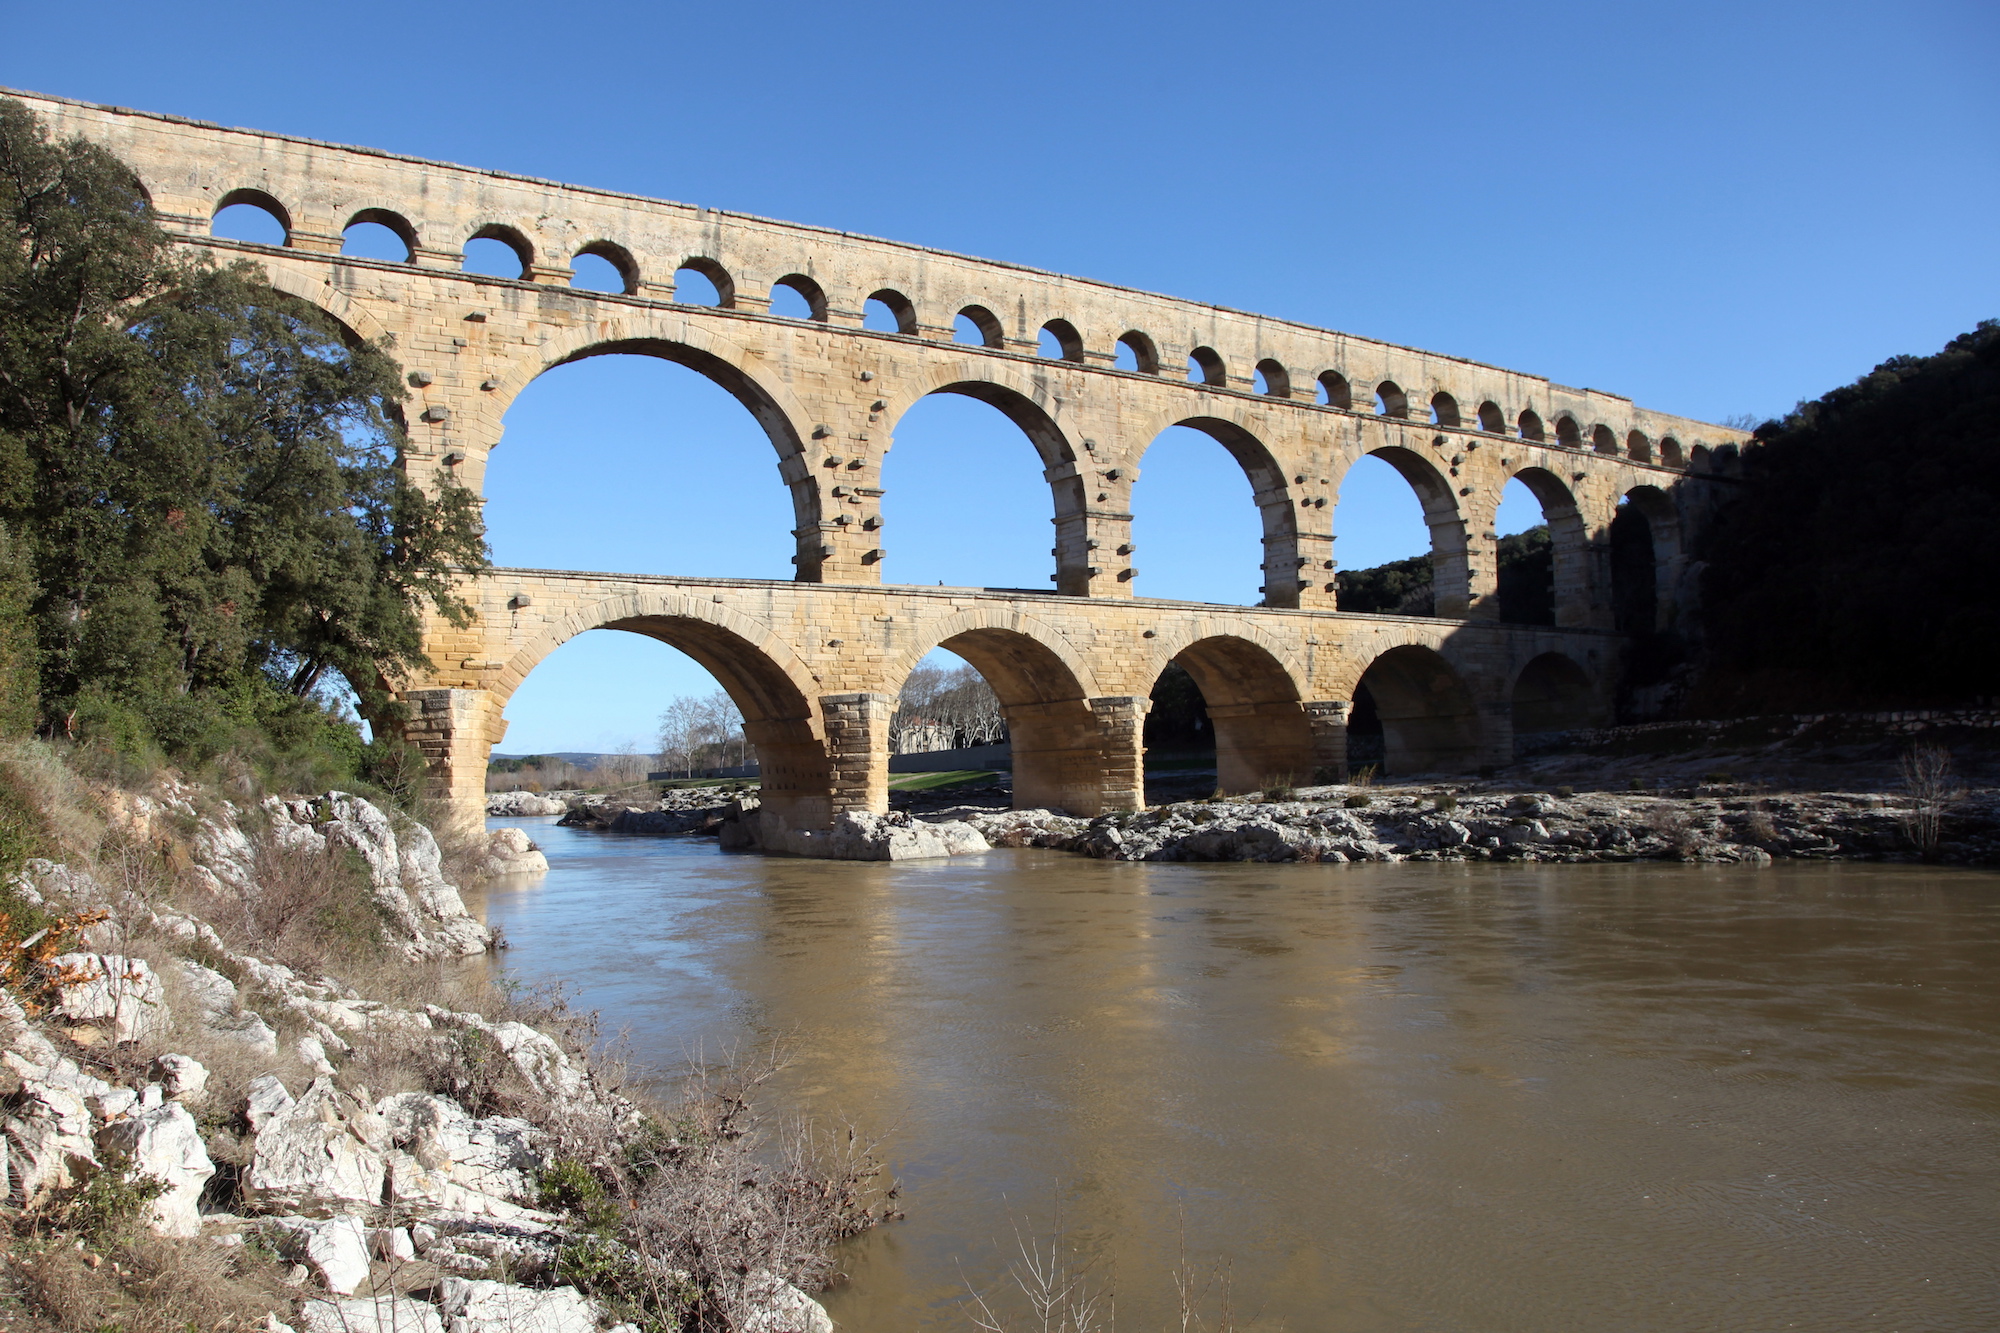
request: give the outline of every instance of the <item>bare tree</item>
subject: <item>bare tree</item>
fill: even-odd
[[[1950,752],[1938,744],[1921,743],[1910,746],[1901,759],[1900,770],[1904,786],[1910,798],[1910,806],[1900,817],[1906,835],[1926,860],[1936,859],[1941,842],[1944,817],[1952,803],[1962,794],[1957,785]]]
[[[698,770],[749,764],[755,760],[754,748],[748,740],[741,713],[726,691],[719,690],[705,697],[682,696],[673,700],[661,716],[659,743],[663,768],[692,778]]]
[[[999,742],[1007,737],[1004,713],[996,694],[978,672],[969,665],[951,669],[919,665],[905,681],[891,725],[891,744],[893,753],[917,753]]]

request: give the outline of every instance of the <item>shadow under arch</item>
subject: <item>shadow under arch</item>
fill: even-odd
[[[1405,447],[1391,445],[1370,450],[1366,455],[1387,463],[1409,484],[1419,501],[1430,538],[1430,556],[1432,568],[1433,614],[1439,618],[1464,619],[1470,612],[1470,579],[1466,525],[1453,486],[1431,459]],[[1344,474],[1335,485],[1344,483]]]
[[[1240,424],[1216,417],[1194,416],[1170,422],[1167,427],[1182,427],[1199,432],[1218,442],[1240,467],[1251,486],[1262,529],[1262,605],[1279,608],[1297,608],[1305,581],[1299,578],[1301,564],[1298,522],[1291,489],[1281,466],[1261,439]],[[1148,450],[1163,432],[1157,432],[1148,443]]]
[[[506,399],[508,406],[528,382],[558,367],[601,356],[632,355],[652,357],[689,368],[719,386],[745,408],[763,430],[777,454],[779,470],[791,494],[798,551],[796,580],[803,582],[822,582],[825,558],[833,549],[821,542],[823,505],[819,485],[805,457],[805,440],[787,408],[764,385],[725,356],[684,341],[643,335],[602,339],[568,351],[540,367],[512,388]]]
[[[1586,627],[1595,623],[1596,592],[1593,581],[1588,527],[1570,488],[1558,475],[1542,467],[1525,467],[1511,474],[1511,479],[1522,481],[1541,507],[1551,542],[1554,624],[1559,627]]]
[[[1400,775],[1425,772],[1468,772],[1478,767],[1482,750],[1480,719],[1471,693],[1456,669],[1436,650],[1412,644],[1390,648],[1371,661],[1356,684],[1349,733],[1351,762],[1366,762],[1370,733],[1379,729],[1382,771]]]
[[[1637,548],[1634,555],[1650,553],[1652,579],[1644,589],[1613,588],[1614,618],[1619,607],[1639,608],[1631,624],[1616,624],[1617,628],[1643,632],[1673,628],[1678,616],[1678,586],[1682,561],[1680,513],[1672,497],[1658,485],[1642,484],[1627,489],[1619,516],[1613,518],[1612,553],[1614,581],[1625,573],[1627,544]],[[1631,529],[1633,517],[1643,519],[1646,542],[1640,543],[1619,528]]]
[[[743,714],[745,735],[759,751],[762,799],[789,828],[824,828],[831,820],[832,767],[813,694],[811,673],[795,653],[765,627],[735,611],[691,598],[636,596],[613,598],[569,615],[517,651],[504,668],[495,687],[495,704],[501,710],[533,669],[568,640],[593,629],[613,629],[650,637],[686,654],[711,674]]]
[[[1182,666],[1201,692],[1215,737],[1218,785],[1226,792],[1239,793],[1276,785],[1292,785],[1311,781],[1315,768],[1314,735],[1296,675],[1271,649],[1237,634],[1219,633],[1200,636],[1175,651],[1170,660]]]
[[[1564,653],[1549,651],[1532,658],[1517,675],[1511,691],[1511,718],[1517,757],[1521,756],[1523,738],[1597,725],[1603,717],[1590,676],[1584,668]]]
[[[1058,807],[1083,816],[1101,813],[1103,773],[1106,762],[1101,732],[1090,705],[1087,669],[1051,627],[1019,617],[984,617],[975,612],[926,627],[922,648],[899,663],[894,679],[898,686],[931,647],[943,647],[971,664],[995,692],[1006,720],[1013,764],[1013,802],[1016,809]]]

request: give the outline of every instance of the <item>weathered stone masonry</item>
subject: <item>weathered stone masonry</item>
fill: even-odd
[[[802,827],[821,826],[843,808],[884,808],[889,705],[918,657],[941,642],[975,663],[1002,695],[1015,745],[1017,800],[1091,812],[1141,801],[1139,732],[1152,682],[1176,658],[1198,679],[1215,720],[1224,786],[1243,788],[1342,764],[1353,689],[1366,671],[1393,768],[1460,768],[1509,759],[1513,726],[1602,720],[1622,642],[1612,630],[1608,529],[1622,500],[1646,516],[1655,543],[1657,608],[1663,627],[1686,612],[1686,537],[1710,509],[1740,435],[1529,375],[1240,312],[846,233],[144,113],[17,93],[60,133],[99,140],[136,169],[164,221],[221,258],[254,257],[276,287],[328,311],[359,337],[390,340],[412,383],[406,468],[421,484],[480,486],[512,397],[549,367],[590,355],[630,351],[685,363],[734,393],[766,429],[795,509],[796,584],[497,570],[468,591],[481,613],[472,627],[432,626],[430,679],[396,682],[412,706],[409,727],[470,817],[508,697],[531,668],[569,636],[604,625],[654,635],[702,661],[744,709],[775,809]],[[900,414],[934,391],[972,395],[1006,412],[1041,453],[1055,528],[1050,594],[880,585],[894,502],[881,491],[881,464]],[[1177,423],[1208,432],[1244,466],[1264,523],[1264,606],[1252,610],[1137,598],[1129,500],[1150,440]],[[1393,464],[1418,492],[1432,535],[1438,618],[1360,617],[1335,610],[1333,503],[1346,468],[1371,453]],[[1556,539],[1557,629],[1497,623],[1493,515],[1513,476],[1538,494]],[[283,248],[223,241],[208,234],[215,212],[238,201],[265,207],[287,231]],[[342,231],[361,220],[390,226],[410,249],[406,263],[341,256]],[[518,281],[461,272],[462,247],[479,236],[504,241],[522,260]],[[621,294],[567,287],[572,256],[606,257],[624,277]],[[685,267],[708,276],[721,298],[715,307],[676,303],[674,275]],[[806,298],[807,320],[769,313],[780,286]],[[895,312],[897,333],[861,327],[869,299]],[[959,314],[981,330],[983,346],[951,340]],[[1060,360],[1035,354],[1044,329],[1063,350]],[[1121,343],[1139,369],[1113,367]]]

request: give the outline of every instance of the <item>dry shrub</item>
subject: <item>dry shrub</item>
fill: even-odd
[[[1759,809],[1749,812],[1743,823],[1744,834],[1754,843],[1760,845],[1768,845],[1776,841],[1778,836],[1775,824],[1771,816],[1767,811]]]
[[[15,1251],[28,1305],[65,1333],[91,1333],[112,1328],[127,1333],[236,1333],[263,1328],[267,1311],[287,1319],[292,1302],[280,1280],[278,1266],[249,1247],[225,1250],[208,1241],[141,1235],[97,1253],[70,1242],[29,1241]]]
[[[1669,844],[1677,855],[1685,859],[1696,851],[1700,843],[1699,834],[1690,820],[1679,810],[1670,804],[1655,805],[1646,815],[1647,825],[1654,834]]]

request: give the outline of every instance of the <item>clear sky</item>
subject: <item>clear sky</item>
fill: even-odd
[[[2000,5],[1987,3],[1357,4],[799,4],[406,5],[87,4],[74,8],[0,0],[0,83],[870,233],[1273,314],[1628,394],[1643,405],[1711,420],[1776,414],[1901,352],[1927,352],[2000,308]],[[769,445],[732,400],[680,368],[618,357],[561,368],[523,392],[489,472],[491,540],[499,563],[637,572],[789,577],[790,517]],[[1027,441],[981,404],[949,398],[922,403],[898,429],[885,474],[890,580],[1047,587],[1050,503]],[[1242,473],[1207,438],[1176,431],[1149,449],[1134,499],[1144,594],[1250,602],[1258,582],[1256,518]],[[646,747],[666,699],[714,687],[690,661],[651,641],[600,631],[573,641],[533,675],[511,703],[507,751]],[[1415,497],[1381,464],[1348,479],[1336,519],[1341,564],[1359,568],[1424,549]],[[971,515],[930,499],[970,455],[995,460],[998,481]],[[1530,501],[1502,511],[1507,531],[1539,521]]]

